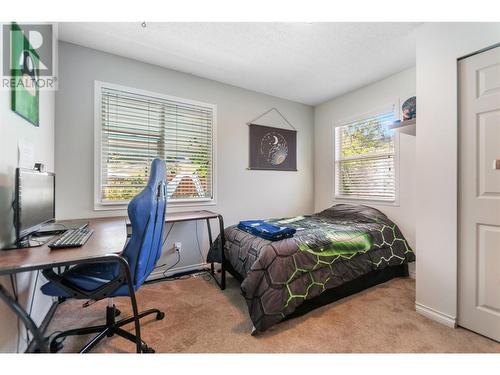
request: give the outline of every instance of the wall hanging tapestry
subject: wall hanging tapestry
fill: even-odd
[[[249,127],[249,149],[250,153],[249,160],[249,169],[254,170],[266,170],[297,171],[297,157],[296,153],[297,143],[297,131],[291,124],[276,108],[273,108],[248,123]],[[256,120],[271,112],[276,111],[293,130],[279,128],[255,124]]]

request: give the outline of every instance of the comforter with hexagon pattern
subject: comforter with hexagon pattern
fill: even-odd
[[[269,222],[294,227],[297,231],[293,238],[272,242],[252,235],[233,226],[225,229],[225,258],[242,277],[241,291],[247,302],[250,316],[257,331],[264,331],[290,314],[306,300],[317,296],[328,289],[333,288],[364,275],[371,271],[414,261],[414,254],[398,227],[384,213],[367,206],[340,204],[311,216],[301,216],[292,218],[268,220]],[[219,237],[210,249],[207,260],[220,262]]]

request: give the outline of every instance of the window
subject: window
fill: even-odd
[[[96,81],[96,116],[95,120],[96,148],[96,208],[104,208],[109,205],[125,205],[146,185],[149,174],[149,170],[152,159],[158,157],[166,160],[167,170],[167,196],[170,203],[200,204],[214,201],[214,132],[215,106],[122,87]]]
[[[396,151],[394,131],[389,129],[389,125],[395,121],[394,111],[388,111],[380,114],[363,118],[335,128],[335,198],[392,202],[396,202],[396,165],[395,161]]]

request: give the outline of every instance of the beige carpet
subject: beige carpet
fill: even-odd
[[[239,291],[239,284],[229,276],[226,291],[220,291],[213,280],[206,280],[206,274],[183,280],[172,281],[143,286],[137,295],[140,309],[158,307],[166,313],[164,321],[156,321],[153,316],[144,319],[142,326],[142,338],[158,352],[265,352],[363,352],[500,352],[500,344],[462,328],[452,329],[439,324],[414,312],[415,286],[412,279],[395,279],[355,295],[315,310],[301,317],[283,322],[256,337],[250,335],[252,324],[249,318],[245,302]],[[67,301],[59,307],[47,332],[94,324],[102,324],[106,301],[102,301],[83,309],[81,301]],[[94,352],[134,352],[135,345],[117,336],[105,339],[95,348]],[[64,351],[76,351],[89,337],[67,338]],[[114,301],[122,311],[122,316],[129,315],[131,310],[129,300],[121,298]]]

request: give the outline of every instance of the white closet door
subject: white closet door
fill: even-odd
[[[459,325],[500,342],[500,46],[472,56],[459,62],[459,298],[458,321]]]

